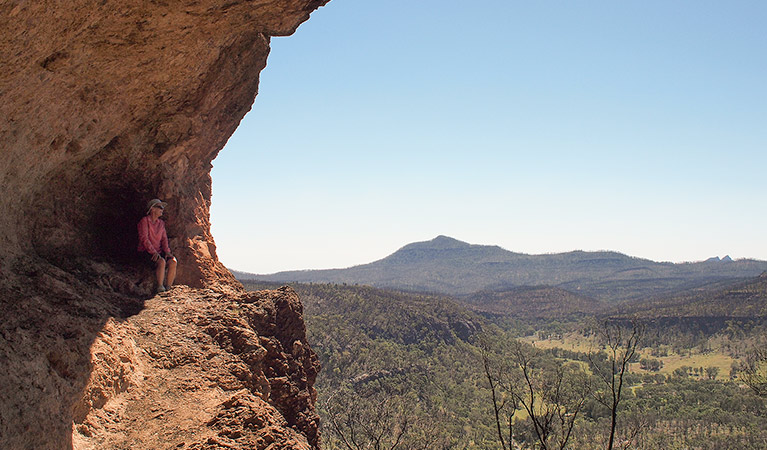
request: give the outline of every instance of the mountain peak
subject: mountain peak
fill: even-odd
[[[536,255],[512,252],[496,245],[471,244],[441,234],[430,240],[407,244],[385,258],[366,264],[344,269],[284,272],[255,278],[264,281],[368,284],[377,287],[412,291],[435,292],[456,295],[466,295],[482,290],[500,290],[522,285],[531,286],[549,285],[601,300],[624,300],[657,294],[661,288],[650,282],[657,279],[672,280],[662,286],[664,290],[671,290],[712,279],[756,276],[767,268],[767,261],[745,261],[723,265],[717,262],[680,264],[664,263],[628,256],[614,251],[576,252]]]
[[[428,241],[432,246],[437,247],[453,248],[458,247],[468,247],[472,245],[448,236],[443,235],[439,235],[430,241]]]
[[[429,241],[416,242],[409,244],[401,249],[424,249],[439,250],[454,249],[467,248],[473,246],[470,244],[444,235],[440,235]]]

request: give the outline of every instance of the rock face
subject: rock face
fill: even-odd
[[[291,292],[245,294],[228,271],[218,262],[209,224],[210,164],[251,106],[257,92],[259,71],[265,67],[271,36],[290,34],[327,0],[209,0],[172,2],[153,0],[75,0],[67,2],[9,0],[0,3],[0,298],[0,448],[126,448],[129,442],[147,442],[143,448],[161,448],[150,440],[160,437],[183,448],[212,448],[225,444],[235,448],[296,448],[319,445],[312,384],[318,367],[303,335],[299,301]],[[150,300],[151,274],[136,259],[136,225],[148,200],[157,196],[168,202],[166,222],[172,248],[179,259],[179,282],[192,287],[174,291],[172,299]],[[198,405],[193,415],[184,405]]]
[[[130,258],[136,242],[135,226],[148,200],[157,196],[168,202],[168,231],[180,262],[179,281],[200,287],[208,279],[230,275],[216,261],[215,246],[209,230],[210,164],[251,106],[257,91],[259,73],[266,65],[270,36],[291,34],[324,0],[213,0],[174,2],[147,0],[76,0],[68,2],[11,0],[0,4],[0,142],[3,160],[0,170],[3,198],[0,202],[0,241],[3,245],[3,266],[12,255],[34,253],[56,263],[71,257],[96,255],[113,258]]]
[[[85,449],[158,448],[268,448],[310,449],[318,444],[318,419],[313,410],[315,395],[312,385],[319,368],[316,355],[307,348],[299,298],[289,287],[278,291],[231,295],[179,287],[166,294],[149,300],[140,314],[123,321],[109,320],[91,348],[92,371],[83,395],[74,408],[74,447]]]
[[[103,272],[101,280],[80,281],[80,276],[48,268],[29,274],[34,287],[16,286],[11,293],[22,294],[23,301],[3,304],[5,315],[0,327],[0,449],[95,449],[156,448],[200,449],[226,448],[245,449],[308,449],[319,447],[318,417],[314,409],[316,394],[313,385],[320,366],[306,339],[302,306],[295,292],[287,287],[276,291],[246,292],[223,286],[218,289],[195,289],[177,285],[168,293],[145,300],[110,292],[101,285],[119,284],[120,275],[104,264],[92,269]]]

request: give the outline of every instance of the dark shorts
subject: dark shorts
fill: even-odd
[[[152,267],[156,267],[157,263],[157,261],[152,261],[153,254],[147,253],[149,252],[142,252],[144,260],[149,263]],[[172,259],[176,259],[172,256],[168,256],[161,253],[160,257],[166,260],[166,262]]]

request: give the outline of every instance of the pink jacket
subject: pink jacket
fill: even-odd
[[[144,216],[138,224],[138,237],[139,235],[138,252],[145,252],[152,254],[163,252],[167,254],[171,254],[168,242],[164,221],[159,219],[154,223],[152,223],[149,216]]]

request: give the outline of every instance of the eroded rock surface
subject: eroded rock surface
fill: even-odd
[[[116,283],[120,276],[102,264],[102,278],[81,282],[71,273],[51,269],[30,273],[31,286],[17,285],[12,293],[25,293],[24,302],[3,303],[5,315],[0,327],[0,448],[13,449],[236,448],[277,448],[302,449],[319,447],[318,418],[314,408],[316,395],[313,385],[320,366],[306,339],[302,306],[296,293],[288,288],[272,291],[247,292],[224,285],[212,289],[175,286],[170,292],[144,300],[133,296],[110,292],[101,285]],[[45,296],[37,293],[44,286]]]
[[[149,300],[140,314],[122,321],[110,319],[91,348],[93,369],[81,399],[75,406],[74,447],[84,449],[158,448],[200,449],[211,448],[265,448],[308,449],[318,444],[318,419],[313,408],[315,393],[312,386],[319,367],[316,356],[307,346],[298,296],[288,288],[278,291],[229,295],[206,290],[177,287],[170,292]]]
[[[167,448],[152,438],[177,443],[178,448],[270,448],[304,448],[318,445],[312,383],[317,366],[303,336],[299,300],[289,291],[248,295],[218,261],[209,223],[211,163],[250,107],[257,92],[259,72],[265,67],[271,36],[290,34],[327,0],[225,0],[177,1],[138,0],[0,1],[0,329],[0,449],[123,448]],[[150,299],[151,273],[136,261],[136,226],[147,200],[156,197],[168,201],[167,227],[174,251],[180,260],[178,281],[193,288],[176,288],[170,298]]]
[[[0,3],[0,144],[3,160],[0,171],[3,198],[0,202],[0,243],[4,244],[0,264],[5,269],[13,255],[34,253],[56,263],[71,257],[96,255],[113,258],[130,258],[136,242],[135,224],[144,213],[145,202],[157,196],[169,202],[168,232],[180,259],[179,282],[200,287],[209,279],[231,276],[217,261],[209,224],[210,176],[211,163],[251,106],[257,92],[259,72],[266,66],[270,36],[291,34],[313,11],[328,0],[215,0],[193,1],[115,0],[34,1],[12,0]]]

